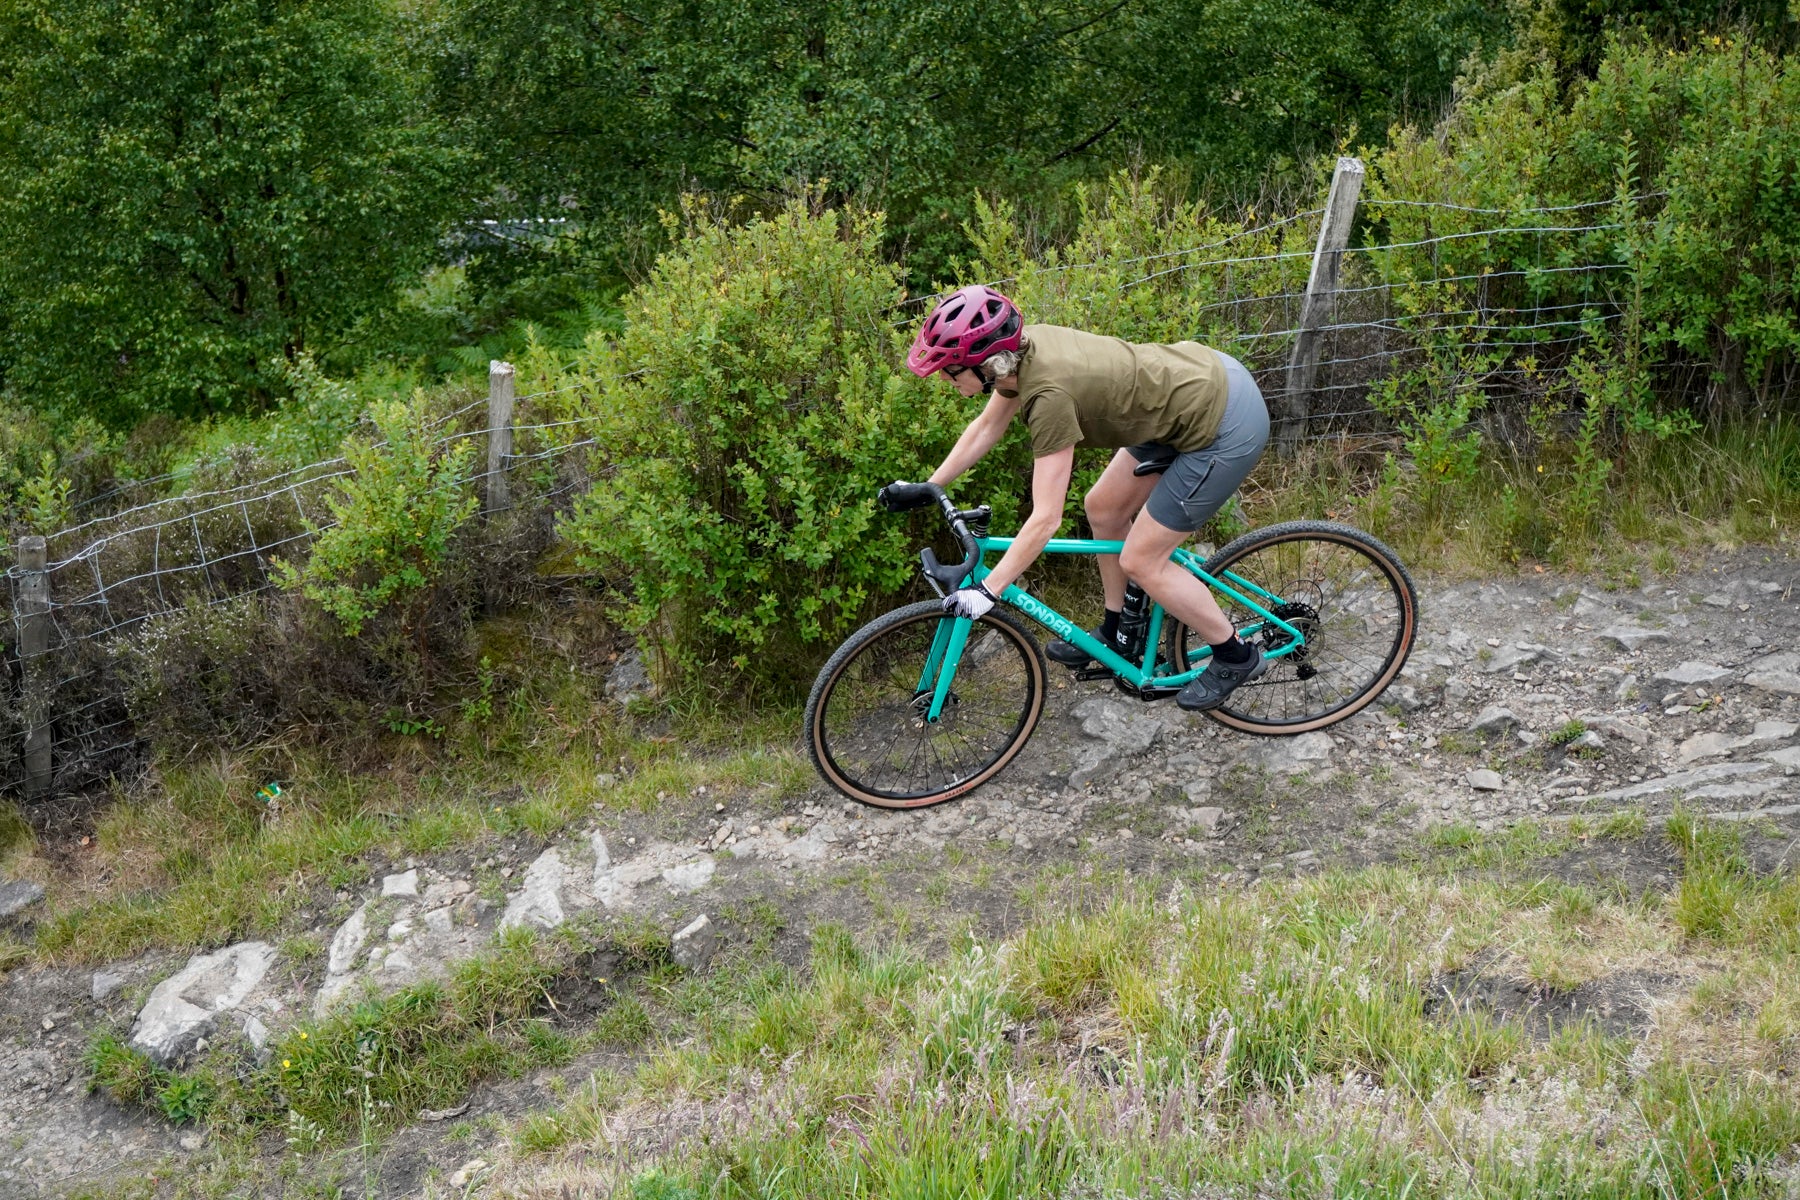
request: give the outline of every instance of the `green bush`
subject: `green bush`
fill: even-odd
[[[617,580],[623,618],[682,676],[726,661],[755,678],[790,683],[809,677],[819,652],[903,588],[915,571],[913,553],[927,517],[910,524],[878,513],[874,493],[890,479],[922,477],[935,467],[977,408],[938,381],[920,382],[898,365],[911,322],[896,328],[891,308],[901,297],[896,268],[880,256],[881,218],[864,212],[810,211],[799,203],[739,227],[689,208],[678,241],[626,303],[629,325],[615,349],[594,338],[571,369],[571,379],[589,390],[596,434],[609,466],[561,527],[585,565]],[[954,493],[961,502],[992,501],[1002,529],[1014,520],[1023,443],[994,455]]]
[[[389,611],[398,612],[400,637],[421,640],[426,632],[425,615],[444,572],[453,535],[477,509],[477,499],[469,493],[469,470],[475,447],[468,438],[447,443],[432,421],[422,394],[410,401],[378,405],[370,414],[383,440],[378,442],[352,437],[345,442],[344,454],[354,472],[326,502],[336,522],[319,533],[304,566],[278,565],[282,586],[299,590],[335,620],[346,637],[358,637],[369,622]]]
[[[1696,415],[1715,417],[1767,409],[1779,401],[1800,352],[1800,129],[1800,60],[1714,36],[1683,50],[1638,41],[1612,43],[1595,77],[1567,91],[1550,60],[1517,62],[1491,75],[1433,134],[1399,130],[1388,148],[1371,154],[1370,194],[1387,238],[1408,241],[1501,223],[1495,214],[1378,207],[1383,198],[1429,199],[1510,212],[1531,206],[1602,202],[1598,207],[1547,215],[1530,225],[1615,225],[1579,235],[1521,235],[1505,241],[1470,240],[1457,249],[1459,273],[1621,261],[1633,269],[1627,289],[1617,276],[1534,274],[1508,284],[1504,295],[1539,304],[1630,295],[1641,306],[1642,344],[1662,360],[1650,369],[1668,407],[1704,399]],[[1410,279],[1427,275],[1423,258],[1447,252],[1435,246],[1390,259]],[[1697,365],[1712,376],[1703,398],[1689,395],[1682,372]],[[1656,414],[1634,403],[1622,428],[1650,428]],[[1641,204],[1605,203],[1635,192],[1647,196]]]

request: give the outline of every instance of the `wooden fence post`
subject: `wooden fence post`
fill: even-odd
[[[1295,341],[1287,370],[1285,403],[1274,439],[1281,457],[1291,456],[1306,432],[1311,410],[1311,396],[1316,380],[1321,339],[1320,327],[1327,324],[1337,289],[1342,257],[1347,245],[1365,173],[1363,161],[1353,157],[1338,158],[1325,209]]]
[[[512,364],[494,359],[490,363],[488,413],[488,452],[483,514],[489,514],[510,508],[507,468],[513,449],[513,413],[515,398],[515,372]]]
[[[51,608],[46,541],[42,536],[21,537],[17,550],[18,584],[15,619],[19,634],[19,649],[22,671],[22,712],[26,728],[24,745],[25,799],[36,800],[49,793],[52,782],[52,733],[48,708],[53,681],[48,678]]]

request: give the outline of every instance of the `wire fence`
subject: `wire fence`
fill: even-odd
[[[131,769],[140,760],[143,741],[131,715],[128,674],[121,657],[171,615],[248,603],[279,591],[278,563],[302,563],[314,539],[337,524],[329,498],[355,472],[344,457],[271,472],[252,454],[202,464],[179,478],[206,482],[189,493],[154,498],[65,528],[45,538],[45,563],[40,574],[12,566],[6,571],[5,651],[0,693],[0,792],[37,791],[27,759],[34,729],[53,767],[52,792],[74,793]],[[543,543],[566,500],[590,483],[583,451],[595,445],[576,419],[532,420],[534,406],[557,391],[520,396],[511,428],[515,449],[498,468],[513,499],[505,515],[484,511],[480,536],[490,542]],[[485,399],[460,408],[438,419],[437,451],[488,434]],[[488,489],[487,465],[477,462],[455,487]],[[28,624],[39,621],[43,653],[27,656]],[[35,612],[25,592],[34,582],[50,599]]]
[[[1302,325],[1322,210],[1310,210],[1193,246],[1108,260],[1050,265],[1003,280],[1070,323],[1129,328],[1138,309],[1177,321],[1176,335],[1206,342],[1240,358],[1256,375],[1273,412],[1296,401],[1290,359],[1302,333],[1318,338],[1317,370],[1306,383],[1307,438],[1392,437],[1398,385],[1415,377],[1420,387],[1483,389],[1496,396],[1530,391],[1618,322],[1625,267],[1614,250],[1619,222],[1551,219],[1605,207],[1604,203],[1498,210],[1416,201],[1368,200],[1363,204],[1391,239],[1345,250],[1331,306],[1323,321]],[[143,749],[120,664],[121,654],[171,613],[246,603],[278,589],[278,561],[300,561],[315,538],[336,521],[328,500],[353,469],[343,457],[270,473],[254,453],[204,462],[180,474],[123,484],[83,503],[80,521],[47,537],[42,575],[8,569],[4,690],[0,692],[0,790],[42,789],[27,762],[32,748],[49,751],[55,793],[77,792],[132,769]],[[581,384],[520,396],[510,424],[514,447],[497,468],[515,498],[512,513],[484,535],[547,544],[558,512],[605,464],[587,424],[560,395]],[[477,400],[440,418],[440,448],[490,434],[485,402]],[[42,655],[21,654],[33,619],[48,629]],[[35,616],[26,585],[48,585],[48,612]],[[914,322],[925,296],[901,304],[896,323]],[[188,491],[138,499],[176,482]],[[477,468],[457,486],[476,486],[488,472]],[[1471,229],[1469,217],[1507,218]]]

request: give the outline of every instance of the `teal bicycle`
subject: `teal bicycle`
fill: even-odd
[[[1005,603],[975,621],[946,615],[935,599],[912,604],[879,616],[847,639],[820,670],[804,714],[809,755],[824,779],[849,798],[886,809],[919,808],[956,798],[989,781],[1020,753],[1043,714],[1048,669],[1038,641],[1013,611],[1087,652],[1093,663],[1076,677],[1112,680],[1120,690],[1148,702],[1171,697],[1205,668],[1210,646],[1146,598],[1144,619],[1125,622],[1122,654],[1015,583],[998,597]],[[1417,635],[1417,599],[1410,577],[1391,550],[1367,533],[1336,523],[1298,520],[1241,535],[1204,561],[1180,547],[1172,559],[1209,586],[1242,638],[1256,643],[1271,665],[1259,680],[1242,686],[1207,716],[1233,729],[1260,735],[1293,735],[1336,724],[1368,706],[1399,675]],[[960,563],[943,564],[929,547],[920,552],[922,575],[940,597],[969,578],[984,578],[986,554],[1005,552],[1014,539],[988,536],[990,508],[959,510],[935,484],[917,484],[889,501],[895,510],[936,502],[965,556]],[[1117,554],[1119,541],[1052,539],[1044,553],[1068,555]]]

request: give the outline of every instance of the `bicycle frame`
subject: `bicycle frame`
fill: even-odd
[[[1142,662],[1133,664],[1053,608],[1013,584],[998,597],[1058,637],[1079,647],[1119,678],[1142,691],[1153,689],[1177,690],[1200,674],[1204,665],[1178,674],[1156,675],[1156,665],[1165,612],[1161,605],[1153,603],[1149,613]],[[1303,632],[1268,610],[1282,604],[1281,597],[1228,570],[1221,579],[1205,572],[1201,558],[1185,548],[1177,548],[1170,558],[1204,583],[1257,615],[1259,619],[1239,629],[1240,636],[1253,636],[1272,625],[1289,635],[1289,642],[1266,655],[1272,659],[1293,653],[1306,645]],[[932,698],[925,719],[935,723],[949,697],[951,685],[973,622],[961,617],[940,621],[916,690],[922,695],[930,691]],[[1071,539],[1051,539],[1042,553],[1072,555],[1119,554],[1123,541]],[[982,558],[971,575],[977,582],[987,576],[986,554],[1005,552],[1015,541],[1009,537],[977,537]],[[1210,657],[1210,646],[1202,652],[1202,658]]]

